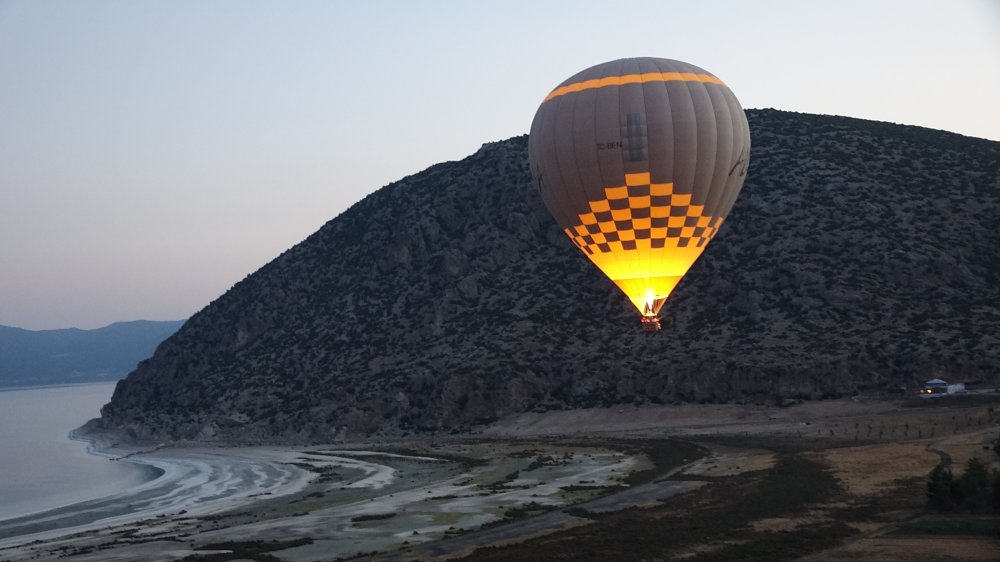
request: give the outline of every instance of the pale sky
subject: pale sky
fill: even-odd
[[[747,109],[766,107],[906,123],[1000,141],[1000,0],[730,1],[374,1],[0,1],[0,324],[27,328],[98,327],[118,320],[186,318],[372,191],[440,161],[461,159],[488,142],[526,133],[540,100],[563,79],[594,64],[631,55],[673,58],[696,64],[724,79]]]

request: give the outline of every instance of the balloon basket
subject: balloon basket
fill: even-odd
[[[645,332],[657,332],[661,330],[661,326],[659,318],[655,316],[643,316],[641,320],[642,330]]]

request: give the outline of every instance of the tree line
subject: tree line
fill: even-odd
[[[928,503],[930,508],[939,511],[982,511],[991,510],[1000,513],[1000,469],[988,470],[985,464],[976,457],[969,459],[961,476],[956,478],[945,463],[938,464],[929,474],[927,484]],[[992,448],[1000,456],[1000,439],[998,439]]]

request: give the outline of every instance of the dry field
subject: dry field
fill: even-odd
[[[663,502],[660,506],[605,515],[591,520],[590,524],[536,538],[517,545],[483,548],[467,554],[466,560],[795,560],[1000,560],[1000,517],[987,514],[941,515],[925,508],[925,483],[928,472],[940,462],[949,463],[957,476],[970,457],[978,457],[991,469],[1000,469],[1000,458],[988,447],[1000,434],[1000,397],[976,396],[967,399],[913,402],[850,399],[802,404],[787,408],[729,405],[634,407],[524,415],[502,421],[487,432],[492,435],[521,438],[588,435],[653,438],[680,438],[707,448],[708,454],[673,478],[709,481],[708,487]]]

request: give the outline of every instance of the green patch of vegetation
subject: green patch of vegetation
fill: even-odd
[[[280,559],[268,553],[311,544],[314,542],[311,538],[303,538],[286,541],[255,541],[210,543],[200,546],[195,550],[225,551],[190,555],[182,559],[182,562],[224,562],[236,560],[253,560],[259,562],[280,562]]]

